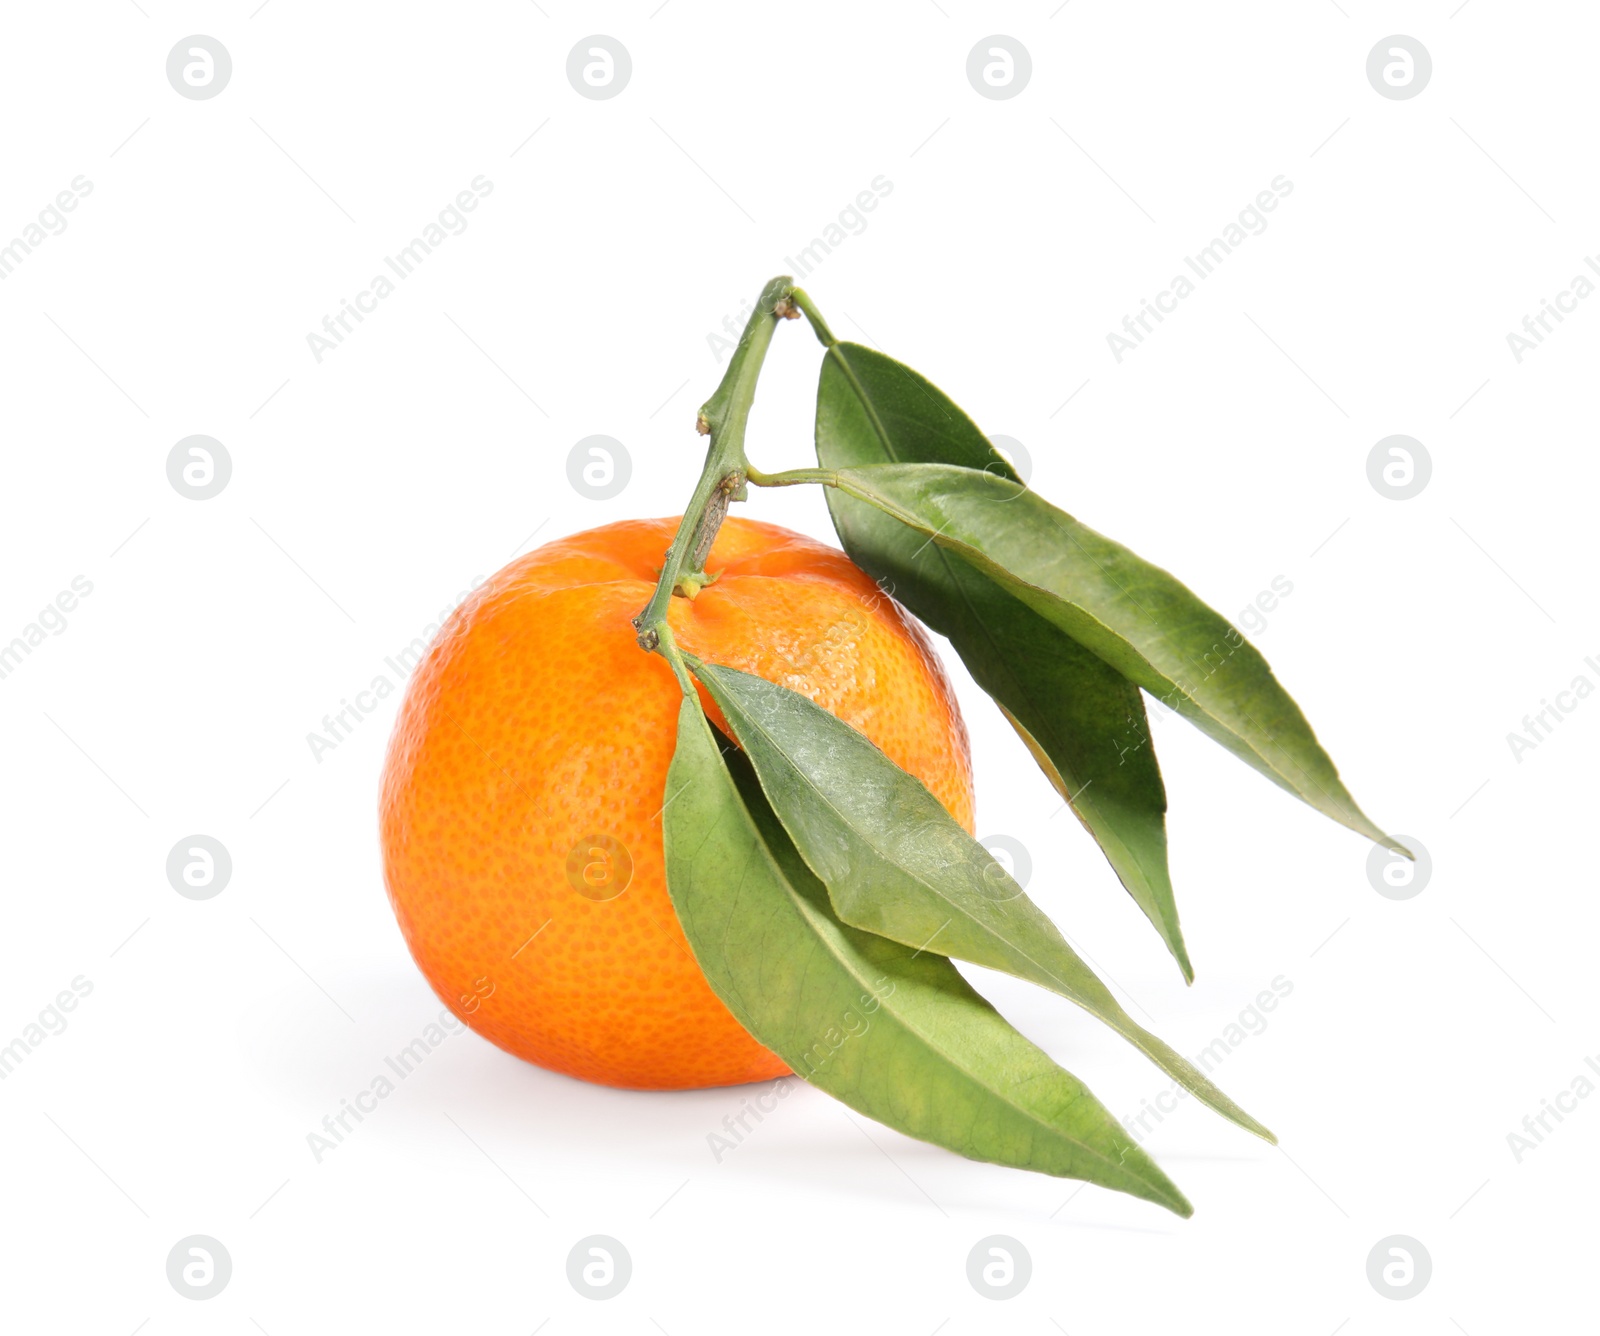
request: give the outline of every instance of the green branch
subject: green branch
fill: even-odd
[[[747,324],[719,387],[700,409],[696,427],[711,438],[703,470],[666,555],[658,582],[649,602],[633,622],[641,648],[667,657],[686,693],[692,689],[685,665],[673,642],[667,620],[672,596],[694,597],[708,580],[703,566],[732,501],[744,499],[748,465],[744,450],[744,437],[759,375],[778,320],[799,315],[791,296],[793,286],[790,277],[780,276],[767,283]]]

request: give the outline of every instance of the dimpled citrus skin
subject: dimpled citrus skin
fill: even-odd
[[[427,980],[456,1015],[490,1041],[530,1062],[594,1082],[633,1088],[676,1089],[744,1083],[784,1075],[788,1067],[749,1035],[711,992],[679,926],[666,888],[661,814],[681,691],[666,661],[639,648],[631,621],[649,600],[677,519],[620,522],[561,539],[515,561],[485,583],[452,615],[412,677],[391,741],[382,785],[381,834],[387,887],[405,939]],[[949,683],[920,629],[841,552],[774,525],[729,517],[705,566],[719,578],[693,599],[673,597],[668,622],[685,652],[749,672],[798,691],[858,729],[927,786],[970,832],[973,806],[968,740]],[[624,892],[606,900],[581,893],[586,869],[607,894],[627,860],[605,854],[596,836],[618,840],[633,868]]]

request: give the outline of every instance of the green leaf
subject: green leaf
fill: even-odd
[[[830,911],[826,891],[807,870],[736,753],[723,759],[696,698],[687,696],[680,713],[677,746],[669,772],[663,821],[669,891],[680,922],[711,987],[745,1028],[804,1078],[870,1118],[972,1158],[1100,1184],[1190,1215],[1193,1209],[1176,1187],[1083,1084],[1014,1030],[964,981],[949,960],[846,927]]]
[[[998,704],[1046,775],[1100,847],[1130,896],[1156,929],[1188,982],[1193,983],[1194,971],[1184,941],[1169,872],[1165,820],[1166,794],[1150,736],[1143,698],[1137,687],[1073,641],[1054,641],[1024,670],[1030,687],[1040,694],[1023,698],[1020,718],[998,697]],[[1030,652],[1028,642],[1018,637],[1006,643],[1022,655]],[[980,685],[988,689],[985,676],[973,672]],[[1033,614],[1018,603],[1020,613]]]
[[[1124,1037],[1178,1082],[1219,1113],[1271,1142],[1274,1136],[1218,1089],[1199,1069],[1132,1019],[1049,919],[995,859],[954,820],[921,782],[894,763],[866,737],[795,691],[732,668],[689,659],[690,666],[722,711],[756,774],[766,797],[805,862],[825,887],[842,922],[924,952],[930,949],[1032,981],[1071,1000]]]
[[[1194,974],[1182,936],[1168,868],[1165,791],[1139,691],[1120,673],[1010,594],[989,575],[875,508],[830,488],[826,494],[836,530],[848,554],[923,622],[948,638],[975,680],[999,705],[1055,787],[1099,845],[1132,899],[1150,919],[1190,982]],[[858,345],[836,342],[824,358],[818,390],[816,441],[819,462],[828,469],[882,463],[933,462],[980,469],[1020,482],[1012,468],[957,405],[919,374],[889,357]]]
[[[1082,524],[1015,481],[976,470],[935,464],[850,467],[836,472],[835,484],[849,495],[873,505],[984,570],[1034,610],[1279,785],[1338,822],[1388,847],[1401,848],[1358,809],[1301,711],[1276,680],[1263,657],[1236,629],[1171,575]]]

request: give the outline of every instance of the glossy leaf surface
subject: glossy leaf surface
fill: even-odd
[[[1034,610],[1278,784],[1318,810],[1376,842],[1399,848],[1359,810],[1298,706],[1277,681],[1261,654],[1229,623],[1171,575],[1081,523],[1016,482],[980,471],[943,464],[852,467],[836,472],[837,486],[983,569]]]
[[[942,957],[844,926],[778,824],[740,756],[723,756],[696,699],[687,698],[680,713],[677,746],[668,779],[663,818],[669,891],[689,942],[712,988],[750,1033],[782,1057],[801,1076],[870,1118],[972,1158],[1089,1181],[1157,1203],[1187,1217],[1193,1210],[1180,1192],[1084,1085],[1013,1029]]]
[[[968,834],[919,780],[899,767],[865,736],[797,692],[732,668],[690,660],[692,669],[718,705],[759,779],[766,798],[809,869],[824,883],[834,910],[843,922],[923,952],[933,951],[1011,974],[1065,996],[1114,1030],[1215,1111],[1270,1141],[1273,1135],[1226,1096],[1197,1067],[1133,1020],[1050,920],[985,847]]]
[[[1194,977],[1181,931],[1169,873],[1165,824],[1166,796],[1140,693],[1121,673],[1020,601],[991,576],[877,508],[830,488],[827,497],[837,533],[849,555],[923,622],[948,638],[979,685],[996,701],[1060,794],[1098,844],[1131,897],[1154,925],[1187,979]],[[948,396],[905,365],[858,344],[836,343],[824,359],[819,383],[816,440],[819,462],[828,468],[885,463],[939,463],[977,469],[1020,482],[1013,468]]]

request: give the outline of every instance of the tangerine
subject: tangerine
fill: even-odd
[[[706,983],[677,920],[666,886],[661,817],[682,692],[666,660],[640,650],[631,621],[649,601],[678,519],[613,523],[551,543],[514,561],[474,591],[445,624],[410,681],[387,753],[381,796],[381,837],[387,890],[409,949],[434,991],[461,1020],[496,1045],[532,1063],[593,1082],[630,1088],[675,1089],[744,1083],[783,1075],[788,1067],[743,1029]],[[733,517],[725,521],[705,565],[713,580],[693,598],[672,597],[668,622],[682,651],[789,686],[853,725],[925,785],[969,831],[974,802],[967,737],[949,681],[921,628],[842,552],[775,525]],[[702,690],[712,720],[723,720]]]

